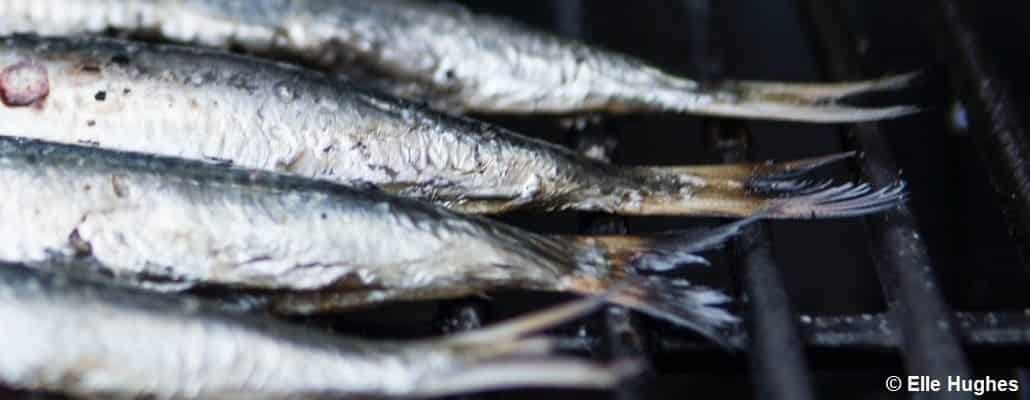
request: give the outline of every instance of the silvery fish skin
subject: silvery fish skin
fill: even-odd
[[[265,293],[260,302],[246,305],[286,313],[319,313],[400,300],[449,298],[506,288],[597,294],[619,285],[634,289],[612,297],[611,301],[684,325],[716,338],[718,328],[737,320],[717,306],[730,300],[719,292],[671,278],[639,276],[637,269],[665,270],[689,262],[704,262],[693,253],[713,247],[759,217],[737,221],[718,229],[650,237],[616,236],[559,237],[536,234],[483,218],[459,214],[425,203],[378,192],[282,175],[221,167],[203,163],[0,136],[0,190],[6,198],[0,204],[0,260],[33,264],[73,257],[92,259],[100,271],[144,288],[167,291],[184,290],[199,285]]]
[[[453,337],[415,341],[375,341],[329,335],[272,320],[230,312],[195,298],[147,292],[73,275],[43,273],[17,265],[0,263],[0,311],[6,348],[0,360],[0,383],[28,390],[42,390],[92,398],[218,399],[273,398],[348,398],[352,396],[394,398],[438,396],[477,391],[522,387],[609,388],[639,369],[632,360],[617,361],[611,367],[566,357],[547,356],[552,345],[547,339],[521,336],[575,317],[594,307],[590,299],[531,314],[519,319]]]
[[[277,171],[339,182],[367,181],[395,193],[432,200],[464,212],[489,213],[516,209],[605,211],[622,214],[748,216],[764,210],[770,218],[844,217],[877,211],[894,206],[903,195],[900,184],[874,192],[865,186],[822,187],[800,184],[791,177],[842,156],[831,156],[774,165],[739,165],[700,167],[622,167],[594,161],[560,147],[481,122],[437,113],[410,103],[360,90],[311,71],[215,51],[93,38],[59,39],[13,37],[2,40],[0,61],[0,134],[226,163],[249,168]]]
[[[490,113],[573,113],[593,111],[624,112],[666,111],[725,116],[815,122],[852,122],[896,117],[918,111],[912,106],[865,108],[842,105],[836,100],[867,92],[901,88],[911,83],[914,73],[868,81],[820,84],[737,81],[706,83],[675,76],[636,59],[535,30],[504,19],[471,13],[458,5],[391,0],[251,0],[9,0],[0,5],[0,33],[24,32],[71,35],[112,29],[149,35],[165,40],[225,47],[240,47],[258,53],[284,56],[343,70],[361,80],[376,79],[380,86],[400,96],[429,100],[439,110]]]

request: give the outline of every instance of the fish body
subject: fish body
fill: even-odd
[[[576,359],[547,356],[549,344],[540,338],[520,338],[531,330],[549,326],[589,311],[586,303],[561,306],[463,336],[404,342],[367,340],[329,335],[276,321],[226,311],[196,298],[145,292],[79,276],[46,273],[11,264],[0,264],[0,318],[3,322],[6,350],[0,360],[0,383],[24,389],[43,390],[86,397],[179,399],[380,397],[385,398],[423,397],[513,387],[571,387],[599,389],[609,387],[635,370],[631,362],[607,367]]]
[[[5,226],[0,253],[5,260],[42,261],[52,252],[63,254],[87,253],[114,272],[163,277],[173,281],[213,282],[264,289],[313,290],[349,281],[392,288],[452,286],[458,281],[471,289],[491,280],[522,282],[530,286],[554,286],[574,263],[557,240],[474,217],[468,217],[417,202],[349,188],[238,170],[223,175],[218,168],[88,148],[0,138],[0,179],[9,198],[1,207]]]
[[[775,208],[772,218],[841,217],[893,207],[901,194],[900,187],[842,197],[824,190],[821,196],[791,196],[808,188],[790,178],[839,156],[777,165],[737,165],[713,167],[632,167],[611,165],[587,158],[558,146],[485,123],[438,113],[414,104],[359,89],[300,68],[215,51],[93,38],[59,39],[18,36],[3,39],[0,57],[0,98],[9,99],[0,105],[0,134],[202,160],[339,182],[369,182],[398,194],[432,200],[464,212],[487,213],[517,209],[602,211],[636,215],[750,216],[758,210]],[[767,191],[767,187],[787,189]]]
[[[164,291],[182,291],[198,285],[269,294],[255,306],[283,313],[318,313],[379,304],[387,301],[450,298],[506,288],[597,294],[621,284],[635,289],[611,300],[714,336],[717,329],[736,320],[717,306],[729,298],[711,289],[690,286],[681,280],[638,276],[637,269],[664,269],[699,259],[693,253],[711,248],[758,217],[739,221],[716,230],[657,236],[567,237],[540,235],[479,217],[459,214],[434,205],[383,193],[284,175],[229,168],[196,162],[0,136],[0,185],[6,199],[0,203],[0,260],[34,265],[68,258],[93,260],[100,272],[145,288]]]
[[[357,80],[373,79],[378,86],[399,96],[427,100],[441,111],[520,114],[535,113],[557,114],[591,112],[651,112],[660,111],[814,122],[850,122],[895,117],[917,111],[913,106],[862,108],[837,104],[837,99],[866,92],[906,86],[914,75],[903,75],[870,81],[823,84],[791,84],[771,82],[699,82],[667,73],[641,60],[526,27],[502,18],[476,14],[454,4],[396,0],[324,0],[306,1],[258,0],[245,2],[222,0],[9,0],[0,6],[0,33],[22,32],[67,35],[114,30],[151,36],[164,40],[246,49],[257,53],[283,56],[346,72]]]

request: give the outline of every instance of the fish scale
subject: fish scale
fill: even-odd
[[[759,164],[683,167],[616,166],[587,158],[558,146],[479,121],[437,113],[418,105],[366,91],[296,67],[211,50],[155,45],[97,38],[60,39],[19,36],[5,39],[0,54],[0,68],[17,72],[19,84],[0,85],[0,94],[23,101],[0,107],[0,134],[71,143],[91,143],[104,148],[198,159],[250,168],[277,171],[339,182],[365,181],[394,193],[436,201],[464,212],[495,213],[513,210],[595,210],[634,215],[692,215],[746,217],[764,209],[769,218],[842,217],[892,208],[903,197],[899,185],[881,193],[861,193],[848,197],[791,196],[813,186],[793,178],[838,156],[764,166]],[[323,110],[326,99],[336,105],[334,111]]]
[[[610,366],[550,355],[551,342],[526,335],[586,314],[597,306],[599,299],[587,299],[562,305],[474,331],[448,337],[405,342],[354,338],[325,334],[274,320],[225,311],[217,304],[183,295],[173,296],[145,292],[73,273],[51,274],[13,264],[0,264],[0,317],[4,322],[4,337],[9,348],[0,360],[0,381],[17,388],[48,391],[86,397],[181,399],[227,398],[426,397],[503,388],[530,387],[609,388],[638,370],[633,360],[617,360]],[[83,266],[74,263],[65,266],[74,270]],[[512,377],[511,370],[529,371]]]
[[[72,0],[74,7],[66,8],[67,0],[11,0],[0,6],[0,33],[27,32],[64,35],[102,32],[109,29],[130,33],[155,35],[164,40],[220,47],[239,47],[272,57],[299,60],[342,73],[346,78],[376,86],[395,95],[428,102],[435,108],[452,113],[540,114],[662,112],[826,123],[863,121],[897,117],[919,111],[913,105],[867,108],[844,105],[838,101],[862,93],[896,89],[907,86],[915,75],[907,74],[866,81],[818,84],[743,81],[701,82],[674,75],[638,59],[537,30],[503,18],[473,13],[456,4],[398,0],[329,0],[294,2],[275,0],[253,0],[243,7],[237,2],[222,0]]]
[[[38,265],[65,258],[88,258],[107,274],[134,285],[158,291],[182,291],[197,285],[223,288],[228,293],[257,296],[251,306],[286,314],[329,312],[399,300],[451,298],[498,289],[527,289],[596,295],[620,284],[635,289],[611,300],[718,338],[716,330],[736,319],[718,306],[726,299],[705,287],[693,287],[678,279],[641,276],[636,270],[661,269],[703,260],[693,254],[714,247],[760,217],[747,218],[709,231],[618,237],[569,237],[540,235],[480,217],[456,213],[445,208],[367,188],[358,188],[274,173],[232,168],[203,162],[0,136],[0,189],[8,195],[0,205],[0,221],[9,221],[0,232],[0,260]]]

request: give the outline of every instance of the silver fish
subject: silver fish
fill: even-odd
[[[0,318],[4,326],[5,351],[0,360],[0,382],[19,388],[107,398],[202,399],[289,398],[402,398],[435,396],[519,387],[609,388],[640,369],[634,360],[619,360],[607,366],[569,357],[548,356],[553,342],[545,337],[525,337],[532,332],[581,316],[602,302],[589,298],[455,336],[414,341],[375,341],[322,334],[297,326],[226,311],[198,299],[140,291],[80,276],[43,273],[16,265],[0,264]]]
[[[272,170],[339,182],[367,181],[395,193],[431,200],[464,212],[487,213],[518,209],[603,211],[631,215],[697,215],[743,217],[765,209],[769,218],[845,217],[878,211],[895,206],[904,195],[901,184],[874,191],[866,185],[825,186],[792,179],[811,169],[850,155],[842,154],[778,164],[744,164],[719,166],[655,167],[618,166],[595,161],[555,145],[532,139],[493,125],[438,113],[406,102],[363,91],[303,69],[215,51],[102,39],[49,39],[13,36],[0,43],[0,134],[211,161],[255,169]]]
[[[730,299],[716,290],[692,286],[678,279],[637,275],[638,270],[665,270],[687,263],[705,262],[694,253],[715,247],[758,216],[713,229],[646,236],[543,236],[483,218],[455,213],[430,204],[383,193],[282,175],[214,166],[204,163],[0,136],[0,222],[0,260],[33,264],[71,257],[92,259],[103,273],[152,290],[179,291],[198,285],[268,292],[262,303],[250,305],[284,313],[317,313],[377,304],[394,300],[433,299],[472,295],[499,287],[590,294],[603,293],[618,284],[628,288],[610,300],[691,328],[718,340],[718,329],[737,320],[718,306]]]
[[[222,47],[240,47],[253,52],[285,56],[362,75],[360,79],[377,78],[379,85],[397,95],[428,100],[438,109],[459,112],[526,114],[531,113],[577,113],[595,111],[619,113],[663,111],[722,116],[816,122],[853,122],[897,117],[918,111],[913,105],[876,108],[853,107],[838,102],[843,98],[875,91],[905,88],[917,74],[905,74],[867,81],[819,84],[746,81],[700,82],[673,75],[637,59],[536,30],[505,19],[471,13],[458,5],[392,0],[249,0],[8,0],[0,3],[0,32],[30,32],[63,35],[104,32],[111,29],[156,36],[160,39]]]

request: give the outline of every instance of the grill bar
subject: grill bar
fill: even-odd
[[[813,399],[811,378],[796,324],[797,319],[789,300],[777,267],[772,260],[771,249],[764,226],[757,226],[747,229],[735,243],[741,257],[741,278],[747,295],[749,330],[754,338],[752,342],[751,360],[752,368],[757,378],[755,382],[758,390],[755,398],[782,399]]]
[[[884,314],[861,314],[838,316],[812,316],[802,315],[797,318],[800,339],[808,349],[823,351],[846,350],[895,351],[900,345],[899,333],[895,322]],[[976,350],[1017,346],[1026,346],[1030,341],[1030,310],[1019,311],[982,313],[956,312],[953,317],[956,322],[960,340],[966,347]],[[652,353],[685,353],[723,351],[713,343],[652,331],[646,339]],[[563,349],[571,351],[589,352],[598,351],[601,345],[597,339],[580,337],[564,337],[559,340]],[[743,327],[726,332],[728,346],[732,351],[749,352],[753,346],[750,334]]]
[[[645,354],[642,334],[634,317],[630,311],[623,307],[608,307],[604,319],[606,331],[607,352],[614,358],[628,358],[644,359]],[[652,397],[649,392],[647,382],[653,378],[653,369],[648,364],[648,371],[618,387],[615,393],[615,400],[629,400]]]
[[[754,380],[755,396],[762,399],[813,399],[811,378],[796,324],[797,319],[790,302],[777,267],[773,261],[771,245],[764,225],[758,225],[746,229],[736,240],[733,247],[737,260],[736,273],[746,294],[746,313],[747,329],[753,339],[748,354]],[[741,162],[746,160],[745,154],[748,133],[743,129],[734,129],[735,124],[711,122],[710,126],[729,134],[712,133],[723,138],[717,141],[717,146],[723,149],[723,162]]]
[[[605,330],[599,335],[605,338],[606,348],[596,353],[607,353],[611,358],[646,359],[646,354],[643,347],[643,337],[634,316],[626,308],[618,306],[610,306],[605,309],[603,321]],[[559,31],[570,37],[584,37],[590,34],[585,24],[585,2],[581,0],[554,1],[554,12]],[[605,159],[610,159],[611,152],[616,144],[614,135],[598,123],[590,124],[588,116],[586,126],[575,138],[573,147],[582,151],[593,149],[602,149],[603,154],[595,154]],[[625,219],[602,214],[584,217],[582,233],[587,234],[627,234]],[[615,395],[616,400],[634,400],[648,397],[646,383],[652,375],[649,371],[616,388]]]
[[[982,160],[989,167],[991,181],[1008,222],[1010,233],[1017,238],[1023,261],[1030,255],[1030,145],[1019,112],[1021,106],[1013,99],[1008,83],[1002,76],[994,59],[982,44],[982,40],[964,15],[959,3],[953,0],[940,0],[928,5],[935,11],[934,28],[937,33],[939,53],[946,57],[955,90],[969,113],[972,136]]]
[[[734,272],[745,293],[745,312],[746,328],[752,339],[748,355],[755,398],[778,400],[806,400],[814,398],[812,381],[797,325],[797,318],[778,268],[775,264],[766,226],[762,223],[746,228],[733,243],[732,248],[735,257]],[[728,163],[744,162],[748,160],[750,133],[746,123],[716,120],[708,120],[709,141],[721,152],[722,161]],[[725,29],[734,26],[727,5],[717,2],[708,7],[714,7],[714,23],[710,23],[707,41],[711,58],[722,61],[707,63],[708,78],[718,79],[729,59],[736,59],[725,43]]]
[[[960,348],[954,322],[940,292],[926,248],[916,228],[913,216],[907,207],[900,207],[895,213],[869,218],[873,232],[871,244],[878,274],[886,296],[892,320],[896,321],[902,337],[902,355],[910,374],[941,377],[957,375],[971,377],[970,368]],[[858,55],[853,52],[859,44],[842,29],[847,25],[841,13],[827,2],[816,0],[809,0],[805,3],[815,29],[830,77],[834,79],[859,79],[863,74],[858,69]],[[863,176],[874,185],[883,187],[896,179],[897,165],[876,123],[857,125],[853,131],[853,143],[863,154],[860,165]],[[968,394],[942,392],[931,394],[938,398],[970,398]]]
[[[1020,388],[1026,388],[1029,383],[1030,385],[1030,371],[1026,368],[1017,368],[1015,374],[1015,375],[1019,382]],[[1019,391],[1019,398],[1022,400],[1030,400],[1030,391],[1024,389]]]
[[[605,310],[604,319],[604,332],[600,332],[608,344],[605,353],[614,358],[622,358],[645,359],[646,354],[643,348],[643,337],[634,316],[626,308],[619,306],[608,306]],[[624,234],[628,232],[624,218],[604,215],[585,216],[583,234]],[[615,392],[615,399],[620,400],[632,400],[645,398],[646,386],[645,382],[651,374],[648,372],[618,387]],[[580,149],[589,149],[601,143],[612,143],[612,135],[604,129],[593,127],[598,129],[590,129],[582,132],[578,138],[576,147]],[[611,148],[601,144],[601,148]]]

